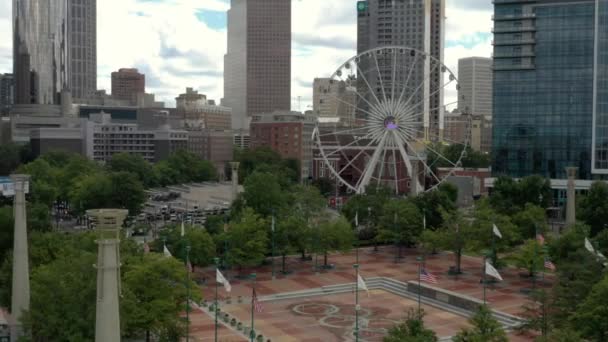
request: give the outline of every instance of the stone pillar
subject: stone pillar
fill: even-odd
[[[28,251],[26,208],[25,194],[29,176],[25,175],[10,175],[14,185],[14,202],[13,206],[14,214],[14,232],[12,290],[11,307],[12,326],[11,327],[11,341],[17,341],[23,334],[21,317],[24,310],[29,310],[30,304],[29,258]]]
[[[578,167],[565,167],[568,176],[567,187],[567,197],[566,220],[566,225],[570,225],[575,224],[576,220],[575,205],[576,207],[575,198],[575,180],[577,176]]]
[[[232,183],[232,201],[236,200],[238,196],[238,171],[240,163],[238,162],[230,162],[232,173],[231,177]]]
[[[122,224],[128,213],[128,210],[118,209],[98,209],[94,210],[87,210],[87,215],[96,219],[97,224],[96,229],[99,234],[97,242],[98,246],[98,261],[95,266],[97,269],[97,292],[96,313],[95,342],[107,342],[120,341],[119,297],[120,293],[120,270],[119,239],[119,232]]]

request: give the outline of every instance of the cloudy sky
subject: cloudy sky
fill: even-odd
[[[185,87],[192,87],[218,101],[223,95],[223,56],[226,51],[226,12],[230,6],[230,0],[98,0],[98,89],[110,89],[110,73],[122,67],[135,67],[146,73],[147,89],[169,105],[173,105],[175,96],[184,91]],[[292,109],[303,110],[310,104],[312,96],[312,81],[314,77],[326,77],[332,74],[342,62],[355,55],[356,47],[356,0],[284,0],[293,2],[292,39]],[[447,18],[445,64],[456,73],[458,58],[470,56],[489,56],[491,52],[491,0],[447,0]],[[12,72],[11,9],[12,0],[0,0],[0,73]]]

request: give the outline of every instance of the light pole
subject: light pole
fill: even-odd
[[[250,276],[252,280],[252,290],[253,292],[251,306],[251,327],[250,338],[250,342],[254,342],[255,336],[254,323],[254,319],[255,305],[254,301],[257,300],[255,297],[256,296],[255,289],[256,273],[252,273]]]
[[[214,333],[215,338],[215,342],[219,341],[218,340],[218,286],[217,277],[216,275],[215,296],[214,306],[215,316],[215,320],[214,329],[215,335]],[[216,273],[218,272],[219,264],[219,259],[220,258],[216,257],[214,259],[214,263],[216,267]]]
[[[190,341],[189,340],[189,331],[190,323],[189,319],[190,303],[189,304],[190,296],[190,268],[189,257],[190,249],[191,249],[190,245],[186,245],[186,264],[188,265],[187,274],[187,295],[186,316],[186,320],[187,318],[186,325],[187,329],[186,334],[186,342]]]
[[[422,267],[423,257],[419,256],[418,258],[417,256],[418,266],[418,289],[417,293],[418,297],[418,312],[419,320],[423,319],[422,318],[421,309],[421,275]]]
[[[354,268],[356,272],[356,286],[355,297],[356,301],[355,310],[355,314],[356,318],[355,323],[355,331],[354,329],[355,341],[358,342],[359,340],[359,308],[360,310],[359,303],[359,295],[358,297],[359,289],[359,265],[358,263],[353,265]]]

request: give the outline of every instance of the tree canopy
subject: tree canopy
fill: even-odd
[[[594,236],[604,230],[608,227],[608,184],[602,181],[598,181],[593,183],[587,194],[579,200],[577,214],[578,218],[590,227],[590,235]]]

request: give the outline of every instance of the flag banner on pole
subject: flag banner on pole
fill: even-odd
[[[168,249],[167,249],[166,245],[163,245],[163,253],[165,257],[172,257],[172,255]]]
[[[603,260],[606,260],[607,259],[598,249],[597,253],[596,253],[599,258]]]
[[[423,267],[420,272],[420,280],[430,283],[434,284],[438,284],[438,281],[436,277],[425,269]]]
[[[359,289],[362,289],[366,291],[369,297],[369,290],[363,278],[358,273],[357,278],[358,278],[357,281]]]
[[[255,288],[253,290],[253,294],[252,301],[254,308],[256,312],[260,313],[263,311],[263,307],[261,303],[258,299]]]
[[[544,263],[544,267],[552,271],[554,271],[556,270],[556,266],[548,259],[545,259]]]
[[[357,211],[354,219],[355,223],[355,227],[358,227],[359,226],[358,217],[358,211]]]
[[[216,270],[216,281],[219,283],[223,284],[224,288],[225,288],[226,292],[231,292],[231,285],[228,281],[219,270]]]
[[[541,245],[544,245],[545,243],[545,239],[543,235],[541,234],[537,234],[536,237],[537,242]]]
[[[596,254],[595,250],[593,246],[589,240],[587,239],[589,238],[585,238],[584,246],[590,253],[595,254]]]
[[[181,227],[181,236],[184,237],[185,235],[185,227],[183,219],[182,218]]]
[[[485,273],[490,276],[495,278],[501,281],[503,281],[503,279],[496,269],[491,265],[489,261],[486,261],[485,266]]]
[[[423,229],[426,229],[426,215],[423,215]]]
[[[500,231],[496,225],[494,223],[493,225],[493,230],[494,236],[495,234],[498,238],[502,238],[502,235]]]

